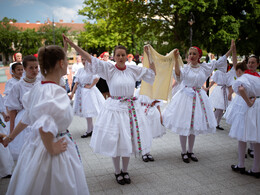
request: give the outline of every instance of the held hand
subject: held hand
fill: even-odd
[[[7,114],[2,117],[4,117],[4,121],[7,122],[11,119],[10,118],[9,114]]]
[[[252,107],[256,99],[256,97],[253,98],[248,100],[250,101],[246,104],[250,107]]]
[[[73,42],[67,37],[63,34],[62,37],[63,35],[63,39],[65,43],[70,44],[73,48]]]
[[[2,143],[5,136],[6,138],[6,135],[5,134],[1,134],[0,132],[0,143]]]
[[[173,53],[175,58],[177,59],[179,55],[179,50],[177,48],[176,51],[175,49]]]
[[[6,147],[7,147],[10,142],[10,138],[9,140],[8,136],[5,136],[3,140],[1,142],[5,148]]]
[[[70,100],[72,100],[74,95],[75,94],[70,94],[69,96]]]
[[[53,142],[52,147],[53,151],[52,155],[57,155],[61,153],[66,151],[67,147],[67,142],[65,141],[65,137],[63,137],[63,138],[57,141],[58,142]]]
[[[144,48],[144,50],[147,55],[149,55],[149,49],[148,45],[145,45]]]

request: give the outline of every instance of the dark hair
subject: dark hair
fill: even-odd
[[[241,70],[244,72],[246,69],[247,71],[247,68],[246,61],[241,61],[243,62],[239,62],[236,66],[236,71],[240,69]]]
[[[125,50],[125,51],[127,55],[127,51],[126,47],[122,46],[123,45],[119,45],[115,47],[114,50],[114,54],[113,54],[115,57],[116,50],[121,49]]]
[[[37,61],[37,58],[36,57],[32,55],[27,55],[29,56],[25,56],[23,60],[23,67],[26,68],[29,61]]]
[[[256,62],[259,63],[259,57],[255,55],[251,55],[253,56],[248,57],[248,61],[250,58],[254,58],[258,61]]]
[[[22,65],[22,64],[18,62],[19,63],[16,63],[12,64],[11,69],[12,67],[12,71],[15,71],[16,67],[19,65],[23,66]]]
[[[44,77],[45,76],[52,71],[55,67],[58,61],[63,60],[65,59],[66,55],[62,47],[54,45],[49,45],[51,46],[41,47],[38,51],[38,59],[40,67],[41,73]]]

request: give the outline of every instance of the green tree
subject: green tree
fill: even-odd
[[[40,27],[38,31],[38,34],[40,34],[44,45],[53,45],[55,41],[55,45],[63,46],[63,41],[62,36],[63,32],[64,34],[68,34],[70,28],[66,27],[59,27],[55,26],[54,29],[52,25],[45,25],[41,27]]]
[[[24,56],[33,54],[37,53],[39,48],[43,45],[42,42],[41,38],[41,34],[40,34],[33,29],[26,29],[25,31],[21,31],[19,34],[19,40],[20,40],[18,44],[18,49],[19,47],[20,51]]]
[[[11,24],[10,25],[10,21],[11,19],[14,23],[17,20],[5,17],[0,21],[0,53],[3,53],[3,63],[6,64],[9,62],[9,56],[14,54],[17,50],[14,48],[17,48],[18,40],[18,29]]]
[[[149,43],[161,53],[167,52],[177,47],[184,52],[190,45],[190,25],[188,24],[191,12],[195,15],[195,22],[192,26],[193,32],[193,45],[197,45],[211,52],[222,54],[226,51],[230,44],[231,39],[236,39],[238,43],[238,50],[240,54],[251,52],[259,54],[259,16],[260,6],[258,0],[232,0],[228,1],[222,0],[215,1],[207,0],[190,1],[188,0],[166,0],[162,1],[156,0],[150,0],[146,2],[142,0],[123,1],[107,0],[85,0],[83,9],[78,12],[88,18],[96,20],[96,24],[87,24],[86,31],[82,34],[89,39],[82,39],[82,44],[94,46],[108,45],[110,47],[109,43],[100,38],[100,32],[107,33],[106,39],[111,40],[115,46],[118,43],[125,44],[132,52],[137,48],[141,48],[145,43]],[[120,42],[116,42],[114,35],[118,33],[117,39]],[[97,44],[92,44],[95,40]],[[91,35],[86,35],[90,32]]]

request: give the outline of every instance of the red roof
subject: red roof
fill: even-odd
[[[33,29],[37,30],[41,27],[45,25],[52,25],[52,23],[49,23],[49,20],[48,23],[13,23],[12,25],[17,27],[22,30],[25,30],[29,28],[29,29]],[[66,27],[70,28],[69,32],[74,31],[84,31],[84,23],[61,23],[55,22],[55,25],[58,27]]]

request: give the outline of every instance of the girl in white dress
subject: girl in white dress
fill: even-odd
[[[26,76],[14,85],[10,91],[8,95],[8,97],[5,102],[5,106],[6,106],[9,112],[10,118],[10,134],[23,116],[24,112],[24,107],[22,103],[22,99],[25,93],[29,91],[38,81],[36,77],[37,77],[38,71],[38,64],[37,60],[34,55],[24,56],[23,65]],[[28,133],[30,132],[30,128],[29,127],[20,134],[18,136],[15,141],[12,142],[9,146],[11,152],[13,156],[14,160],[17,160],[20,152]]]
[[[94,75],[89,72],[86,72],[84,68],[80,68],[75,76],[75,84],[72,92],[70,98],[72,99],[74,95],[74,94],[76,90],[76,93],[73,105],[74,114],[81,117],[85,117],[87,121],[87,130],[85,134],[80,137],[82,138],[86,138],[92,135],[93,126],[92,117],[96,117],[99,113],[105,101],[104,97],[103,96],[99,90],[97,89],[96,84],[99,80],[99,76],[98,75]],[[85,65],[86,59],[82,58],[82,62],[85,67]]]
[[[8,187],[7,194],[28,195],[43,194],[54,195],[58,194],[73,195],[89,194],[89,192],[85,177],[83,166],[80,160],[80,157],[75,144],[69,132],[66,130],[70,124],[73,118],[73,111],[71,107],[69,98],[66,92],[62,87],[58,85],[61,77],[66,74],[68,64],[66,55],[64,51],[61,47],[55,45],[40,48],[38,53],[39,57],[39,63],[41,67],[41,71],[46,81],[37,84],[32,88],[30,92],[25,94],[23,99],[23,103],[26,111],[21,121],[12,133],[4,139],[3,144],[6,145],[17,136],[16,135],[29,125],[31,125],[32,131],[25,143],[23,147],[12,177]]]
[[[197,47],[191,47],[189,50],[189,54],[188,58],[189,64],[185,65],[181,70],[177,61],[175,63],[175,80],[181,84],[181,86],[177,93],[174,95],[171,101],[164,111],[163,114],[163,123],[165,127],[170,129],[174,132],[180,135],[180,140],[182,151],[181,155],[184,162],[189,164],[190,160],[197,162],[198,160],[193,153],[193,148],[195,140],[195,136],[199,134],[206,133],[210,133],[215,132],[216,128],[216,120],[213,111],[213,109],[204,90],[201,90],[201,88],[214,69],[217,68],[220,70],[225,71],[227,58],[230,54],[233,48],[233,42],[232,40],[231,48],[226,54],[217,61],[210,63],[204,63],[200,64],[199,60],[202,55],[202,51]],[[189,141],[188,152],[186,149],[187,136]],[[174,54],[177,60],[179,53],[177,49]]]
[[[144,113],[147,118],[148,123],[149,125],[149,129],[146,130],[150,132],[151,132],[153,138],[158,138],[163,136],[166,132],[166,130],[164,126],[162,126],[162,121],[161,110],[160,106],[162,106],[163,102],[159,100],[151,99],[148,96],[139,94],[140,90],[140,88],[139,88],[135,91],[135,96],[138,98],[138,102],[140,102]],[[154,161],[154,160],[153,156],[149,153],[146,154],[141,156],[144,162]]]
[[[95,153],[100,153],[112,157],[115,170],[116,181],[122,185],[131,183],[129,175],[127,172],[129,162],[131,154],[141,153],[144,154],[150,152],[152,137],[150,133],[146,131],[149,127],[145,116],[141,108],[141,105],[135,101],[136,97],[133,97],[135,86],[135,82],[139,80],[144,80],[152,85],[155,77],[155,67],[153,63],[150,69],[130,65],[126,67],[125,63],[127,58],[126,48],[122,46],[117,46],[114,51],[114,58],[116,62],[116,65],[95,58],[77,46],[64,35],[66,41],[81,55],[84,56],[89,64],[86,64],[85,68],[86,70],[98,75],[107,81],[111,97],[106,100],[103,108],[97,117],[90,144]],[[120,170],[120,157],[122,157],[123,170]],[[145,51],[148,53],[148,47],[145,47]]]
[[[9,150],[9,147],[4,148],[4,147],[1,143],[0,145],[0,178],[10,178],[12,173],[12,170],[14,163],[12,156]],[[4,136],[10,132],[7,131],[9,131],[3,121],[7,122],[8,120],[9,122],[9,115],[6,115],[5,112],[6,110],[4,106],[4,101],[1,94],[0,95],[0,112],[2,116],[1,115],[0,133],[0,142],[4,137]]]
[[[246,63],[242,62],[237,65],[236,69],[236,73],[239,78],[236,80],[232,86],[233,89],[237,95],[231,103],[226,112],[224,116],[227,123],[231,124],[229,136],[238,140],[238,165],[231,165],[232,170],[238,172],[242,174],[246,174],[260,178],[260,126],[259,122],[260,118],[260,79],[260,75],[256,74],[252,74],[248,71],[246,71]],[[253,143],[255,151],[254,158],[253,166],[251,170],[247,171],[245,169],[245,165],[244,165],[246,146],[247,142]]]
[[[233,93],[232,89],[232,85],[235,80],[234,77],[236,76],[235,73],[235,67],[233,67],[230,71],[226,72],[223,72],[219,70],[217,70],[211,78],[212,80],[208,88],[206,88],[206,91],[210,91],[208,90],[216,83],[217,85],[210,94],[209,99],[210,102],[215,109],[214,113],[217,121],[217,125],[216,128],[220,130],[224,130],[224,128],[220,127],[220,121],[231,100],[232,100],[232,93]]]
[[[23,65],[20,63],[15,63],[12,65],[12,69],[13,77],[7,81],[5,85],[5,89],[4,93],[5,95],[4,99],[6,102],[6,98],[7,99],[10,92],[10,91],[14,85],[18,82],[19,82],[19,81],[23,75]]]

